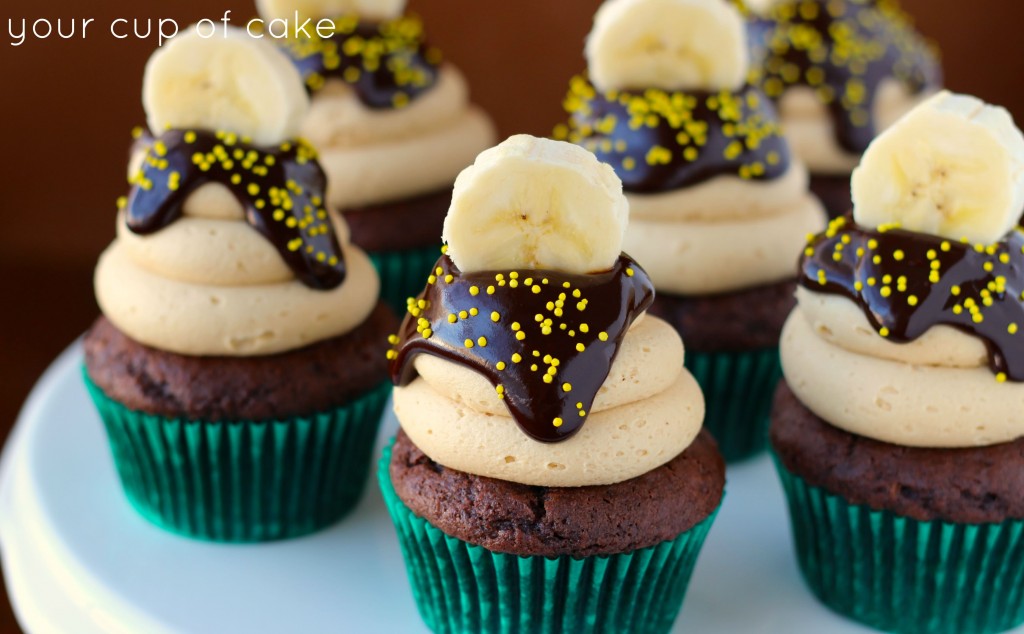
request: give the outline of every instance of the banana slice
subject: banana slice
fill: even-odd
[[[1024,137],[1005,108],[988,105],[974,97],[944,91],[918,106],[876,139],[869,147],[852,177],[854,217],[858,224],[871,227],[895,223],[908,230],[932,234],[955,240],[966,238],[974,243],[989,244],[998,241],[1016,226],[1024,209]]]
[[[475,163],[460,174],[455,183],[452,203],[444,224],[443,238],[453,261],[464,272],[519,269],[544,269],[576,274],[603,272],[612,268],[620,255],[629,213],[629,207],[619,179],[611,167],[598,161],[593,154],[576,145],[519,134],[479,155]]]
[[[229,27],[225,32],[206,39],[192,29],[173,39],[151,57],[144,72],[143,100],[150,128],[156,135],[170,128],[195,128],[214,131],[229,131],[251,139],[256,144],[269,146],[297,137],[309,108],[309,99],[300,76],[291,62],[268,40],[259,40],[249,36],[245,30]]]
[[[305,19],[319,20],[325,18],[335,18],[348,15],[357,15],[368,20],[387,20],[397,18],[404,13],[406,0],[256,0],[256,6],[261,17],[268,20],[278,19],[293,20],[298,16],[300,24]]]
[[[657,88],[669,91],[694,89],[709,90],[734,90],[744,85],[749,68],[745,23],[737,8],[724,0],[609,0],[597,11],[594,27],[587,40],[586,53],[591,80],[602,91]]]

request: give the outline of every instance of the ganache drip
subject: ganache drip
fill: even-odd
[[[343,255],[331,219],[324,206],[326,177],[311,146],[302,141],[285,143],[273,148],[255,147],[231,133],[184,130],[170,130],[156,138],[140,137],[136,147],[146,147],[141,169],[131,177],[132,190],[128,198],[122,201],[128,228],[139,235],[153,234],[181,218],[186,199],[201,186],[212,183],[225,186],[244,208],[246,221],[273,245],[299,280],[311,288],[325,290],[336,288],[344,282],[346,272]]]
[[[873,108],[881,85],[885,79],[895,79],[913,95],[941,88],[942,74],[935,47],[917,33],[908,15],[892,0],[801,0],[784,3],[773,8],[767,18],[753,18],[750,23],[750,39],[756,74],[768,97],[779,99],[791,86],[811,87],[820,102],[826,105],[833,120],[837,143],[851,154],[862,154],[879,131]]]
[[[1017,229],[994,245],[974,245],[894,228],[866,229],[843,217],[832,222],[827,231],[811,240],[800,262],[800,284],[811,291],[845,297],[856,303],[879,334],[894,342],[905,343],[916,339],[938,324],[951,326],[983,340],[989,352],[989,364],[998,380],[1024,381],[1024,236]]]
[[[757,87],[748,85],[736,92],[668,92],[652,89],[641,92],[616,91],[602,95],[583,75],[573,78],[564,107],[571,116],[568,125],[558,126],[554,137],[581,145],[615,168],[626,192],[657,193],[693,186],[722,175],[759,180],[776,179],[787,172],[790,162],[790,153],[781,131],[773,104]]]
[[[430,354],[456,363],[487,377],[524,433],[541,442],[558,442],[570,438],[582,427],[597,394],[608,375],[625,334],[636,318],[652,304],[655,290],[646,273],[629,256],[622,255],[610,272],[590,275],[576,275],[540,270],[462,273],[446,255],[441,257],[421,296],[409,300],[408,313],[389,353],[394,384],[404,386],[415,378],[414,358],[420,354]]]
[[[309,91],[316,92],[323,88],[327,79],[338,79],[349,85],[363,104],[372,109],[402,108],[432,88],[436,83],[442,58],[440,51],[425,42],[421,21],[415,15],[378,23],[362,23],[352,16],[335,20],[335,28],[331,37],[286,41],[283,46],[302,76]]]

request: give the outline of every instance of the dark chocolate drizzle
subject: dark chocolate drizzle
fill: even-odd
[[[862,154],[879,131],[875,119],[873,106],[880,84],[887,78],[897,79],[913,94],[942,87],[942,73],[935,48],[915,31],[911,20],[894,0],[802,0],[788,2],[774,7],[767,18],[752,18],[749,32],[756,78],[771,98],[780,98],[790,86],[806,86],[814,89],[818,97],[828,108],[833,120],[837,143],[852,154]]]
[[[646,273],[629,257],[623,254],[610,272],[590,275],[575,275],[543,270],[461,273],[447,256],[442,256],[422,295],[409,301],[409,310],[390,353],[392,377],[396,385],[406,385],[416,377],[413,359],[420,354],[431,354],[457,363],[483,375],[502,394],[508,409],[524,433],[541,442],[558,442],[572,437],[583,425],[597,393],[606,379],[623,338],[633,321],[653,303],[654,288]]]
[[[811,291],[846,297],[859,306],[876,332],[895,342],[911,342],[938,324],[952,326],[982,340],[988,348],[990,367],[1000,380],[1024,381],[1024,235],[1017,229],[995,245],[972,245],[899,229],[873,230],[862,227],[844,216],[834,221],[826,232],[813,238],[800,262],[800,284]]]
[[[363,104],[372,109],[401,108],[432,88],[436,82],[442,57],[439,50],[428,45],[423,35],[421,21],[414,15],[395,20],[377,23],[362,23],[352,17],[335,20],[334,34],[328,38],[285,41],[283,46],[302,76],[311,93],[320,90],[328,78],[341,80],[350,86]]]
[[[557,128],[554,136],[582,145],[615,169],[626,191],[641,193],[665,192],[695,185],[720,175],[730,175],[759,180],[776,179],[787,171],[790,161],[790,152],[781,132],[774,106],[759,88],[749,85],[736,92],[667,92],[656,90],[600,94],[585,77],[573,78],[565,106],[571,116],[568,125]]]
[[[326,178],[313,149],[303,142],[289,142],[274,148],[256,148],[233,134],[186,130],[170,130],[156,138],[143,137],[138,140],[147,145],[141,170],[130,179],[132,190],[124,204],[127,227],[137,234],[154,234],[178,219],[190,194],[203,185],[215,182],[229,189],[244,208],[247,222],[273,244],[299,280],[311,288],[327,290],[340,286],[345,278],[345,265],[334,227],[324,205]]]

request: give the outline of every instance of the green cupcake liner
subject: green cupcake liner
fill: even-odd
[[[701,547],[715,518],[715,514],[671,542],[623,554],[576,559],[566,556],[555,558],[517,556],[493,552],[447,535],[415,514],[398,498],[390,479],[388,467],[392,453],[389,446],[380,461],[379,482],[402,549],[413,594],[422,618],[434,633],[486,634],[629,633],[640,634],[669,632],[678,615]]]
[[[401,317],[407,312],[407,298],[416,296],[423,291],[432,268],[441,255],[441,245],[432,245],[428,247],[396,251],[377,251],[368,253],[381,279],[381,298]]]
[[[1000,524],[961,524],[939,521],[922,522],[888,512],[854,505],[790,473],[776,457],[776,466],[788,499],[796,552],[803,576],[813,593],[827,606],[845,616],[877,629],[900,634],[990,634],[1006,631],[1024,622],[1024,521],[1009,520]]]
[[[85,373],[85,383],[105,425],[117,472],[129,501],[142,516],[162,528],[188,537],[213,541],[243,543],[284,539],[311,533],[338,521],[357,504],[365,487],[378,426],[392,386],[385,383],[336,410],[286,420],[210,422],[168,418],[131,410],[108,396]]]
[[[774,392],[782,376],[778,347],[738,352],[702,352],[686,351],[685,366],[693,375],[704,392],[706,407],[704,425],[717,441],[721,452],[728,462],[736,462],[755,456],[767,448],[770,413]]]

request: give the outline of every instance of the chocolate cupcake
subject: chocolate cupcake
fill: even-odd
[[[741,460],[764,450],[772,392],[780,376],[777,347],[782,325],[793,305],[794,261],[807,235],[823,228],[826,218],[819,202],[807,191],[807,170],[790,152],[771,102],[758,87],[745,82],[749,72],[744,22],[738,11],[724,0],[610,0],[599,11],[587,44],[588,74],[573,79],[565,106],[571,119],[555,133],[590,150],[614,168],[622,181],[632,208],[624,249],[643,261],[660,293],[650,311],[674,324],[688,345],[687,368],[695,375],[707,398],[706,424],[728,460]],[[641,47],[644,38],[662,42],[663,47]]]
[[[1024,238],[1017,221],[1024,206],[1024,138],[1006,111],[973,98],[940,92],[877,138],[853,175],[854,216],[835,219],[826,232],[812,238],[801,262],[799,304],[784,329],[781,350],[785,377],[775,403],[770,437],[789,502],[800,567],[812,591],[833,610],[881,630],[911,634],[996,633],[1024,623],[1024,598],[1020,591],[1024,552],[1024,424],[1020,412],[1024,390]]]
[[[401,543],[415,597],[424,620],[434,632],[668,632],[680,608],[696,558],[723,496],[724,464],[713,439],[701,429],[703,402],[698,386],[682,365],[683,345],[677,333],[666,322],[647,314],[655,291],[643,268],[620,250],[629,208],[613,170],[572,144],[518,136],[483,154],[458,179],[444,232],[448,250],[437,263],[422,294],[411,302],[390,355],[397,414],[402,430],[380,464],[380,482]]]
[[[445,62],[439,49],[427,43],[420,18],[404,14],[404,0],[354,3],[352,14],[339,15],[341,4],[325,0],[256,0],[260,12],[267,20],[305,18],[323,26],[320,37],[286,40],[285,49],[301,73],[312,96],[312,105],[301,132],[318,150],[329,181],[327,202],[342,211],[352,231],[352,242],[368,252],[382,278],[384,299],[399,312],[404,311],[406,299],[421,290],[422,274],[439,256],[441,225],[451,201],[451,186],[456,176],[480,152],[496,141],[494,126],[485,112],[470,104],[466,80],[454,65]]]
[[[365,484],[373,442],[389,389],[382,337],[398,323],[390,309],[378,300],[379,280],[366,254],[349,243],[344,220],[325,206],[326,180],[312,147],[294,138],[309,105],[298,73],[276,47],[231,29],[225,38],[205,39],[194,30],[174,39],[151,58],[146,71],[144,97],[151,133],[138,131],[128,196],[120,201],[116,239],[100,258],[95,275],[96,296],[103,313],[85,337],[85,380],[108,432],[115,463],[129,500],[143,516],[162,527],[186,536],[219,541],[261,541],[303,535],[333,523],[355,505]]]
[[[785,131],[795,154],[807,164],[811,173],[810,189],[823,201],[832,218],[848,213],[851,208],[849,175],[874,137],[942,87],[942,75],[937,49],[915,31],[912,20],[896,0],[733,0],[739,5],[748,7],[756,81],[777,104]]]

